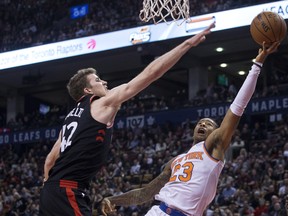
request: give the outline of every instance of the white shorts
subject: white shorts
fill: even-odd
[[[145,215],[146,216],[170,216],[164,212],[160,209],[158,205],[156,205],[152,207]]]

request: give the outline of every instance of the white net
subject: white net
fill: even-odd
[[[143,8],[140,12],[139,17],[141,21],[148,22],[152,19],[155,24],[162,22],[163,21],[167,23],[171,21],[176,21],[180,19],[188,20],[189,18],[189,0],[143,0]]]

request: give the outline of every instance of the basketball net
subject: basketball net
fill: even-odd
[[[154,23],[155,24],[159,23],[163,21],[167,23],[171,21],[176,21],[180,19],[188,20],[190,16],[189,15],[189,0],[143,0],[143,8],[140,12],[139,16],[140,20],[144,22],[148,22],[152,19]]]

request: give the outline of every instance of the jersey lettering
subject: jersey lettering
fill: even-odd
[[[67,125],[63,125],[62,130],[62,135],[61,148],[61,152],[63,152],[67,147],[71,145],[72,141],[71,139],[77,128],[78,124],[77,122],[71,122],[71,123]]]
[[[66,118],[73,116],[71,117],[76,117],[80,118],[83,112],[84,112],[84,108],[77,108],[79,107],[75,108],[72,110],[70,112],[66,117],[65,119],[68,119]]]

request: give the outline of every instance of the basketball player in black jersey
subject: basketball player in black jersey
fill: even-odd
[[[87,192],[91,180],[99,170],[105,163],[111,140],[111,129],[113,125],[114,119],[122,103],[131,98],[159,78],[173,66],[191,48],[197,45],[205,40],[205,36],[210,33],[215,24],[213,22],[209,27],[198,34],[188,39],[170,51],[155,60],[146,67],[142,72],[129,82],[121,85],[110,90],[107,87],[107,82],[101,79],[93,68],[79,70],[70,80],[67,86],[70,96],[77,102],[75,108],[66,116],[58,139],[46,159],[44,167],[44,172],[45,182],[40,197],[40,216],[92,216],[91,204]]]

